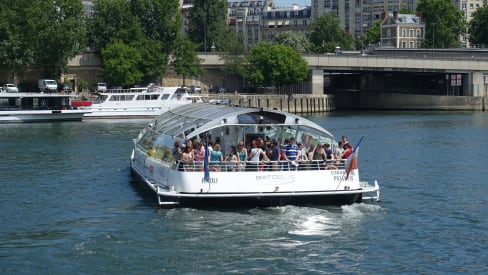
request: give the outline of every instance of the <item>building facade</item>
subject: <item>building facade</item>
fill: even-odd
[[[264,12],[261,17],[261,29],[262,33],[261,40],[266,42],[273,43],[275,36],[282,32],[289,31],[301,33],[306,33],[310,24],[312,19],[311,14],[311,6],[301,7],[295,4],[291,7],[270,8]]]
[[[392,13],[384,13],[384,18],[381,24],[381,43],[382,47],[403,48],[421,48],[423,40],[425,36],[425,26],[422,21],[422,19],[418,16],[410,14],[400,14],[396,11]]]

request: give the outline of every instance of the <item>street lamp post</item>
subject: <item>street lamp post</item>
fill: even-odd
[[[432,23],[432,57],[434,56],[434,52],[435,38],[435,23]]]

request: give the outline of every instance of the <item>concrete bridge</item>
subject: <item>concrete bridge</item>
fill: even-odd
[[[487,96],[488,70],[488,52],[457,50],[448,51],[442,50],[428,50],[424,50],[398,56],[371,53],[367,55],[356,52],[336,54],[302,55],[308,63],[311,71],[311,88],[312,94],[321,95],[329,89],[356,90],[421,94],[430,93],[439,95]],[[217,53],[200,53],[199,57],[203,60],[202,64],[205,69],[217,68],[223,65]],[[445,53],[451,53],[457,51],[455,55]]]

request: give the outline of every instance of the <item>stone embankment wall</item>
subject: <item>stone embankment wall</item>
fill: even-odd
[[[488,103],[487,97],[459,96],[446,96],[426,95],[406,94],[384,93],[353,91],[342,91],[335,94],[336,105],[338,109],[364,109],[387,110],[424,110],[479,111],[485,111]]]
[[[275,109],[292,113],[316,113],[333,111],[336,109],[334,101],[334,96],[330,95],[295,95],[290,100],[288,96],[278,95],[231,95],[227,94],[221,95],[212,95],[208,95],[208,100],[217,99],[229,100],[230,104],[271,109]]]

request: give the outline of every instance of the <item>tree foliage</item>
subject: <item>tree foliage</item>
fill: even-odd
[[[425,37],[423,45],[424,48],[441,48],[458,47],[462,44],[459,39],[460,34],[465,30],[465,21],[463,18],[463,12],[455,7],[451,0],[420,0],[417,6],[416,10],[422,14],[426,25]]]
[[[129,45],[128,45],[121,41],[115,41],[105,46],[101,53],[104,62],[102,66],[101,73],[104,79],[112,83],[120,84],[126,86],[139,82],[143,76],[142,72],[138,70],[138,65],[142,58],[138,49]]]
[[[274,38],[274,43],[283,45],[288,46],[296,50],[297,52],[302,53],[308,53],[310,49],[310,43],[308,39],[305,34],[291,31],[284,31],[286,32],[281,32],[277,34]]]
[[[174,59],[171,63],[174,69],[177,74],[183,76],[183,85],[185,85],[185,81],[187,76],[197,76],[201,75],[202,71],[200,64],[200,60],[197,55],[195,51],[195,45],[185,36],[180,36],[176,44],[174,52]]]
[[[140,41],[143,37],[142,29],[138,21],[137,17],[132,14],[130,7],[130,2],[125,0],[98,0],[94,2],[94,15],[90,23],[90,46],[97,51],[101,50],[114,41],[118,41],[127,44],[132,44],[136,41]]]
[[[178,0],[97,0],[94,7],[95,15],[91,21],[90,28],[90,44],[93,49],[98,50],[102,50],[115,41],[121,42],[130,47],[137,48],[141,56],[139,63],[137,65],[138,70],[144,74],[141,80],[145,83],[154,82],[158,82],[168,67],[169,57],[173,52],[182,24]],[[110,61],[103,59],[104,63]]]
[[[30,67],[38,68],[42,77],[58,78],[67,65],[68,59],[81,52],[86,44],[85,27],[83,15],[83,8],[81,2],[77,0],[55,0],[46,1],[10,0],[8,1],[0,1],[0,34],[0,64],[6,67],[14,76]]]
[[[488,45],[488,5],[486,5],[480,8],[479,8],[474,12],[473,17],[469,23],[469,40],[471,44],[478,45]]]
[[[226,51],[229,47],[228,43],[231,39],[232,32],[231,28],[227,26],[227,0],[194,0],[192,8],[189,9],[189,15],[188,36],[197,46],[197,50],[206,52],[210,50],[213,44],[217,51]]]
[[[353,45],[353,40],[351,36],[346,32],[340,28],[339,21],[334,14],[328,13],[330,14],[323,15],[315,19],[312,23],[309,28],[308,37],[312,45],[312,52],[319,53],[334,52],[337,45],[344,50],[348,50],[352,49]]]
[[[260,86],[270,86],[277,87],[283,85],[291,84],[299,82],[306,78],[308,74],[308,67],[307,63],[300,54],[290,47],[282,45],[272,45],[265,43],[257,43],[250,51],[248,58],[248,75],[251,83],[257,87]]]
[[[363,49],[369,45],[371,44],[375,44],[379,42],[380,42],[381,36],[381,26],[382,20],[377,20],[369,27],[363,35],[356,40],[356,48],[359,49]]]
[[[238,34],[239,33],[234,33],[234,34],[229,42],[227,51],[223,52],[219,52],[219,57],[224,63],[222,69],[226,74],[228,73],[245,77],[247,72],[246,68],[247,58],[247,54],[246,47],[243,41],[242,35]]]

